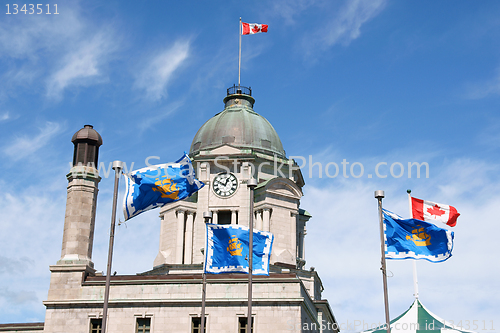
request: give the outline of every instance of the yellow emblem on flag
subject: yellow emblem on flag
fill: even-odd
[[[176,200],[178,199],[178,192],[179,190],[176,183],[171,181],[173,180],[166,175],[165,176],[164,174],[163,179],[158,178],[154,179],[156,180],[155,185],[157,185],[151,189],[156,192],[161,192],[161,197],[164,198],[168,198]]]
[[[242,256],[242,249],[243,251],[242,245],[238,238],[234,235],[233,234],[229,241],[229,246],[227,247],[227,251],[229,252],[231,256]]]
[[[406,239],[408,240],[412,240],[416,246],[427,246],[431,245],[431,236],[426,233],[425,232],[423,227],[419,227],[421,228],[413,229],[412,231],[412,235],[406,235]]]

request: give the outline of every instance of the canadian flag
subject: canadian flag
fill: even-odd
[[[257,34],[255,33],[267,32],[268,28],[268,26],[267,24],[263,24],[247,23],[242,22],[242,35]]]
[[[413,218],[418,220],[430,222],[439,221],[444,223],[451,227],[455,227],[457,219],[460,215],[457,211],[455,207],[432,202],[419,199],[411,197],[411,201],[412,207],[412,212]]]

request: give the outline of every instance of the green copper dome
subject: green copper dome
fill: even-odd
[[[217,114],[206,122],[198,131],[193,140],[190,150],[190,155],[193,156],[197,154],[202,150],[209,150],[226,144],[238,148],[248,148],[282,157],[286,157],[282,144],[278,135],[272,125],[263,117],[253,110],[253,105],[255,101],[251,96],[244,94],[231,94],[224,98],[225,107],[223,111]]]

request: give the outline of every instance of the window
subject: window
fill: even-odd
[[[253,333],[253,329],[254,319],[252,316],[251,324],[251,328],[250,332],[248,332],[248,321],[247,317],[239,317],[238,320],[239,320],[238,329],[238,333],[249,333]]]
[[[102,331],[102,319],[91,319],[90,324],[90,333],[101,333]]]
[[[150,333],[150,330],[151,318],[137,318],[136,327],[136,333]]]
[[[231,224],[231,211],[219,211],[218,214],[218,224],[227,225]]]
[[[200,333],[201,331],[201,317],[192,317],[191,333]],[[205,331],[206,333],[206,327],[207,317],[205,317],[205,321],[204,325]]]

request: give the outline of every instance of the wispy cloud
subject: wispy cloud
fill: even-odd
[[[4,83],[0,92],[0,96],[7,96],[16,94],[16,87],[39,82],[46,85],[46,95],[51,98],[60,98],[65,89],[72,86],[85,86],[101,82],[105,76],[103,71],[117,45],[116,35],[109,22],[104,25],[83,16],[78,2],[71,2],[64,7],[64,15],[41,15],[31,16],[21,20],[16,17],[8,17],[0,23],[0,58],[9,59],[4,64],[2,79]],[[30,90],[43,88],[29,86]]]
[[[326,49],[336,44],[348,45],[351,41],[360,37],[361,33],[361,27],[370,20],[379,14],[385,6],[387,0],[355,0],[351,1],[346,1],[333,18],[329,18],[329,23],[322,25],[320,29],[313,35],[308,37],[304,42],[306,45],[307,55],[313,55],[311,50]]]
[[[167,49],[163,50],[148,60],[146,66],[141,70],[136,79],[135,86],[137,89],[145,91],[147,99],[154,101],[159,100],[167,96],[166,88],[174,73],[184,62],[188,58],[190,49],[190,41],[186,40],[182,41],[178,41],[172,46]]]
[[[6,112],[0,115],[0,121],[4,121],[10,119],[10,117],[9,112]]]
[[[26,157],[35,152],[43,147],[60,131],[61,127],[58,123],[50,122],[46,122],[45,126],[39,129],[39,134],[32,136],[25,136],[19,137],[12,142],[8,143],[3,149],[4,153],[16,161]]]
[[[141,133],[147,130],[153,126],[159,125],[162,121],[170,116],[176,112],[184,103],[179,101],[173,103],[167,107],[163,108],[158,112],[155,112],[153,115],[147,116],[139,123],[139,129]]]
[[[356,0],[347,2],[345,6],[340,12],[338,17],[332,21],[332,23],[327,30],[324,41],[330,46],[340,42],[347,44],[351,41],[359,37],[361,33],[361,26],[368,21],[380,13],[380,11],[385,7],[386,0]]]
[[[273,14],[278,15],[284,18],[286,24],[291,24],[295,23],[295,17],[303,11],[312,6],[318,1],[316,0],[282,0],[278,1],[272,1],[272,10]]]
[[[0,274],[17,274],[22,273],[26,271],[28,267],[33,266],[34,262],[33,260],[27,257],[23,257],[18,259],[14,259],[6,257],[0,255]]]
[[[466,86],[466,91],[465,98],[470,99],[476,100],[485,98],[491,95],[500,95],[500,68],[497,68],[496,72],[493,78],[483,82],[475,83],[471,83]]]
[[[13,303],[11,304],[19,305],[38,301],[38,299],[35,292],[33,291],[23,291],[25,290],[17,291],[11,291],[10,289],[6,288],[0,288],[0,297],[5,299],[8,303]]]
[[[306,185],[307,195],[301,200],[302,206],[314,216],[308,226],[306,241],[308,264],[316,267],[325,284],[324,297],[331,301],[334,312],[344,323],[362,319],[367,322],[376,322],[383,317],[383,312],[373,312],[381,301],[380,249],[376,202],[373,196],[374,190],[385,189],[384,206],[404,216],[408,216],[408,205],[406,193],[409,183],[405,180],[390,183],[380,180],[346,179],[338,178],[317,185]],[[438,311],[438,315],[454,320],[466,317],[468,313],[480,310],[486,318],[494,319],[498,314],[484,306],[489,297],[477,290],[497,290],[499,282],[491,277],[500,274],[500,266],[489,259],[499,253],[495,238],[499,231],[496,207],[500,199],[497,189],[500,184],[497,165],[490,165],[487,169],[484,161],[456,159],[438,169],[434,168],[432,179],[414,182],[413,192],[417,197],[455,205],[461,214],[456,227],[451,230],[455,232],[454,257],[441,265],[419,262],[420,292],[427,306]],[[403,261],[391,261],[387,264],[392,277],[389,281],[392,315],[398,315],[408,308],[412,300],[412,272],[411,263]],[[344,330],[358,332],[363,329],[358,327]],[[330,256],[335,252],[335,260]]]
[[[43,321],[45,310],[41,300],[45,299],[50,279],[47,267],[56,262],[60,255],[60,241],[62,237],[62,227],[64,219],[65,193],[58,190],[52,191],[50,184],[58,183],[63,184],[67,182],[48,176],[46,177],[26,176],[30,181],[24,186],[15,187],[15,193],[0,181],[0,206],[2,231],[0,235],[0,243],[4,252],[0,258],[0,307],[3,311],[0,315],[0,322],[26,322],[28,318],[34,318],[34,321]],[[54,228],[54,223],[59,226]]]
[[[63,45],[71,42],[76,37],[82,34],[85,25],[79,13],[79,8],[70,5],[65,7],[64,15],[35,15],[23,20],[21,20],[13,15],[5,17],[0,24],[0,56],[19,59],[26,59],[35,60],[44,53],[60,50]]]
[[[101,68],[107,61],[107,57],[116,48],[111,34],[97,33],[92,39],[81,42],[76,50],[71,52],[66,55],[61,68],[50,76],[47,87],[47,96],[58,98],[64,89],[73,85],[87,85],[101,81],[103,74]]]

